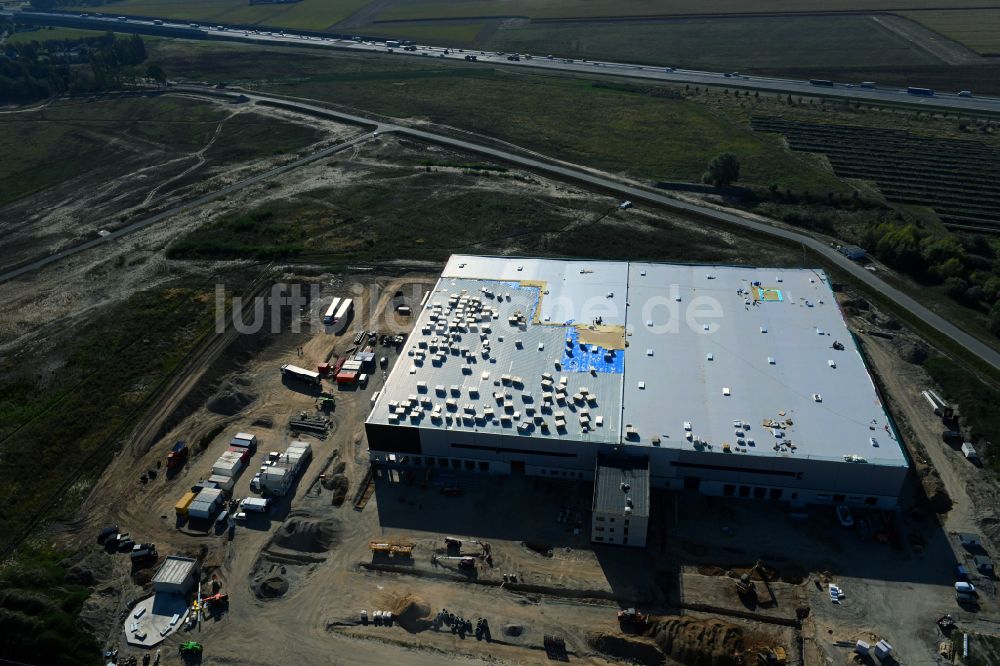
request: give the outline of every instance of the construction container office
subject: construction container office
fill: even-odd
[[[648,459],[650,488],[697,490],[705,494],[787,501],[794,504],[835,503],[894,508],[908,465],[895,430],[842,315],[826,275],[819,270],[530,259],[452,255],[428,299],[365,425],[371,458],[408,464],[494,473],[594,479],[597,456],[617,454]]]
[[[152,579],[153,586],[157,593],[178,594],[182,595],[186,594],[195,586],[198,569],[197,561],[191,558],[176,556],[167,556]]]

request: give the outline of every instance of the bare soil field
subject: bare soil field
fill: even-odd
[[[174,96],[63,100],[18,113],[0,113],[0,141],[7,157],[0,168],[0,227],[6,238],[1,267],[8,267],[78,239],[93,238],[99,231],[113,229],[124,221],[192,193],[211,189],[241,173],[253,172],[320,141],[345,136],[345,128],[326,134],[313,124],[295,123],[274,115],[263,115],[250,107]]]

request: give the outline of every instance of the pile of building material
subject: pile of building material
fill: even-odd
[[[311,449],[309,443],[298,441],[293,441],[284,453],[274,456],[267,467],[261,472],[260,483],[261,488],[269,494],[279,496],[284,496],[295,480],[311,459]]]
[[[289,420],[289,426],[291,430],[305,432],[324,440],[330,428],[330,420],[325,418],[315,417],[309,417],[303,413]]]

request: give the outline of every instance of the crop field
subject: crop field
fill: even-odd
[[[666,16],[692,14],[834,11],[872,11],[898,9],[942,9],[950,7],[960,8],[966,5],[956,0],[776,0],[765,3],[747,0],[719,0],[710,4],[699,0],[662,0],[655,2],[644,0],[442,0],[435,2],[408,3],[397,0],[379,15],[378,19],[413,19],[497,16],[515,16],[542,19],[588,17],[649,16]],[[1000,6],[998,0],[988,0],[976,6]]]
[[[269,4],[251,5],[245,0],[124,0],[107,5],[106,12],[127,15],[155,16],[172,19],[183,19],[202,22],[216,22],[234,24],[259,24],[298,29],[323,30],[344,19],[367,4],[370,0],[304,0],[291,4]]]
[[[29,43],[33,41],[42,42],[49,40],[73,40],[91,37],[98,37],[105,33],[98,31],[68,28],[44,28],[37,30],[16,33],[6,39],[6,43],[16,44]],[[144,37],[144,41],[150,39],[149,37]]]
[[[464,23],[427,24],[423,23],[411,24],[376,24],[364,27],[363,31],[365,35],[408,38],[422,43],[430,43],[446,45],[465,45],[473,43],[486,25],[485,23]]]
[[[827,171],[785,149],[778,137],[756,134],[666,87],[600,83],[582,79],[521,73],[473,65],[364,56],[324,56],[279,49],[251,51],[215,44],[180,48],[165,43],[155,48],[155,56],[173,76],[204,80],[241,81],[280,94],[308,97],[395,117],[420,118],[477,132],[563,159],[652,180],[700,181],[706,165],[716,154],[731,150],[742,160],[743,183],[817,192],[846,192],[849,188]],[[216,63],[226,63],[222,70],[214,69]]]
[[[1000,232],[1000,150],[977,141],[938,139],[899,130],[795,122],[773,117],[758,117],[753,120],[754,130],[784,134],[793,150],[825,154],[839,176],[874,181],[890,201],[934,208],[945,227]]]
[[[905,16],[924,25],[929,28],[976,51],[982,55],[1000,55],[1000,9],[969,9],[965,10],[956,10],[900,12]]]
[[[940,62],[930,54],[864,16],[802,16],[798,17],[749,17],[718,19],[682,19],[658,22],[584,23],[538,24],[495,31],[485,45],[488,49],[575,57],[614,60],[707,69],[744,69],[760,67],[833,67],[864,66],[876,63],[887,66],[909,66]]]

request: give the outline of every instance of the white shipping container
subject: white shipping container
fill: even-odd
[[[200,519],[208,519],[212,517],[216,508],[216,504],[212,502],[200,502],[194,501],[189,506],[187,516]]]
[[[213,474],[208,479],[208,481],[216,484],[220,488],[230,493],[235,483],[235,478],[217,474]]]
[[[226,451],[213,465],[212,470],[213,474],[229,477],[236,477],[242,472],[243,466],[241,455],[235,452]]]

